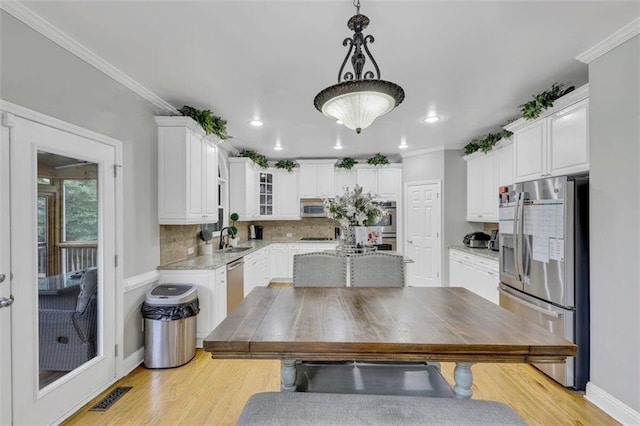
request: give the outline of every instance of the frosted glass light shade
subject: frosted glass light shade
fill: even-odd
[[[328,87],[319,93],[314,100],[315,107],[329,118],[341,120],[345,126],[359,133],[363,129],[369,126],[377,118],[389,112],[402,102],[404,98],[404,92],[402,88],[394,83],[381,80],[356,80],[341,83]]]

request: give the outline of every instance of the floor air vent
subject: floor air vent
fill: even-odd
[[[113,405],[118,399],[133,387],[118,387],[114,388],[111,392],[95,405],[88,410],[90,411],[105,411]]]

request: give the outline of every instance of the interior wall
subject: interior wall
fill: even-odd
[[[0,98],[4,100],[114,138],[123,142],[123,162],[121,170],[123,174],[123,242],[124,252],[119,255],[125,278],[155,270],[159,263],[159,229],[157,218],[157,130],[154,115],[158,114],[148,102],[5,12],[0,10]],[[125,358],[142,347],[139,314],[141,298],[139,292],[124,293],[125,322],[124,331],[124,354]]]
[[[590,235],[591,355],[590,382],[636,411],[640,412],[640,312],[638,308],[640,299],[640,180],[639,176],[640,164],[640,35],[635,37],[589,64],[590,118],[589,122],[590,140]]]
[[[2,66],[0,77],[0,98],[16,104],[114,138],[123,142],[124,218],[124,251],[121,256],[125,278],[155,269],[159,262],[159,228],[157,224],[157,132],[152,105],[112,79],[86,63],[5,12],[0,10],[0,62]]]
[[[442,184],[442,203],[443,207],[442,218],[442,248],[442,285],[448,285],[449,279],[449,247],[462,244],[463,236],[474,230],[466,220],[466,163],[463,158],[463,152],[459,150],[440,150],[423,154],[403,157],[403,183],[430,180],[440,180]]]

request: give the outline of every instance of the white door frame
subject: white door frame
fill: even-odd
[[[442,179],[434,179],[432,180],[428,180],[408,181],[404,183],[403,194],[404,201],[403,210],[403,220],[404,224],[403,235],[403,243],[405,247],[405,256],[407,253],[408,229],[408,215],[409,209],[406,204],[409,202],[409,186],[422,185],[437,184],[440,195],[441,193],[440,202],[440,223],[439,228],[440,238],[439,236],[440,244],[440,260],[439,264],[440,270],[440,285],[443,285],[443,277],[444,265],[443,258],[444,246],[443,223],[444,196],[442,193]]]
[[[112,138],[37,112],[0,99],[0,111],[2,115],[2,126],[8,128],[11,136],[15,137],[14,116],[82,137],[113,147],[115,151],[115,162],[114,173],[116,173],[115,184],[115,252],[122,260],[123,246],[123,182],[121,169],[122,159],[122,142]],[[123,329],[124,325],[123,310],[123,274],[122,261],[114,270],[115,286],[115,341],[119,349],[115,359],[115,376],[112,383],[119,379],[123,374]],[[61,418],[53,420],[58,423],[70,415],[105,389],[96,391],[80,401]],[[10,361],[1,355],[0,360],[2,369],[12,371],[13,367]],[[8,339],[2,342],[3,347],[7,346],[10,354],[12,350],[12,341]],[[5,395],[4,375],[2,375],[3,383],[0,389],[0,394]],[[3,404],[3,413],[0,417],[0,423],[4,424],[5,416]],[[8,416],[13,420],[13,413],[9,412]]]

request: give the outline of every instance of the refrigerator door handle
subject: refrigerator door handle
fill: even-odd
[[[522,241],[524,228],[523,224],[524,198],[524,193],[520,192],[516,201],[515,222],[515,257],[514,261],[516,264],[516,269],[519,276],[519,280],[524,284],[525,277],[524,274],[524,261],[523,256]]]
[[[564,314],[553,311],[548,310],[530,303],[506,291],[499,287],[498,290],[501,295],[506,297],[517,303],[522,305],[529,309],[534,310],[548,316],[559,319],[563,317]]]

